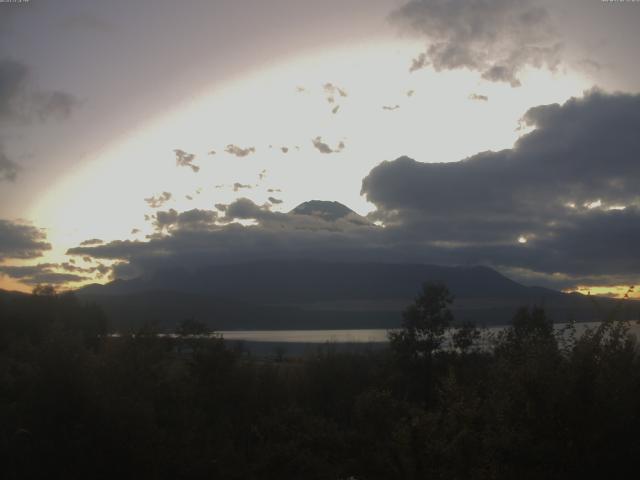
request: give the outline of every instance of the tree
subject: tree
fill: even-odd
[[[445,285],[438,283],[431,283],[427,282],[422,285],[422,290],[415,300],[403,313],[402,327],[399,331],[389,332],[389,338],[392,350],[401,357],[413,359],[431,357],[434,351],[441,347],[446,332],[454,319],[449,307],[453,302],[453,296]]]
[[[495,351],[498,356],[506,355],[515,358],[535,355],[549,358],[558,354],[558,346],[554,331],[552,320],[547,317],[544,308],[535,306],[530,309],[526,307],[519,308],[515,314],[510,327],[500,333]]]
[[[211,332],[205,323],[199,321],[192,317],[184,320],[179,323],[176,328],[175,333],[179,336],[196,336],[205,335]]]
[[[481,333],[472,322],[466,322],[457,328],[452,337],[453,342],[453,346],[463,354],[467,353],[481,337]]]

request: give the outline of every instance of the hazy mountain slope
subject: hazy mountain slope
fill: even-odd
[[[334,300],[359,299],[404,299],[413,298],[424,281],[437,281],[445,283],[457,297],[472,298],[523,298],[533,296],[553,297],[561,294],[552,290],[528,288],[510,280],[492,269],[484,267],[443,267],[439,266],[371,263],[331,263],[308,261],[272,261],[207,267],[194,272],[178,269],[160,271],[150,278],[142,278],[126,281],[118,281],[102,286],[91,286],[80,289],[80,293],[121,294],[163,289],[194,293],[209,293],[221,297],[278,304],[287,303],[303,303]]]
[[[77,293],[82,297],[100,304],[118,328],[148,320],[157,321],[164,325],[172,325],[185,318],[195,317],[218,329],[339,328],[389,328],[399,325],[402,311],[412,300],[424,281],[440,281],[449,286],[456,298],[453,309],[458,320],[471,320],[481,324],[505,324],[520,305],[543,305],[555,321],[565,321],[569,318],[585,321],[598,319],[598,312],[590,298],[580,295],[565,294],[544,288],[523,286],[486,267],[454,267],[370,263],[358,264],[291,261],[287,262],[260,262],[210,267],[193,272],[179,269],[159,272],[152,277],[113,282],[103,286],[95,285],[83,288]],[[597,299],[604,310],[611,309],[615,302],[609,299]],[[636,302],[628,302],[629,308],[638,310]]]

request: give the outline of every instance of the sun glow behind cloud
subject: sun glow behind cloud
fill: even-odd
[[[467,71],[437,72],[427,69],[409,74],[407,61],[421,48],[417,43],[403,41],[369,44],[293,59],[190,101],[98,153],[82,167],[54,184],[32,207],[30,218],[46,228],[54,249],[43,261],[64,261],[64,251],[89,238],[113,239],[142,238],[153,230],[143,216],[154,213],[144,199],[169,191],[173,197],[161,208],[181,211],[194,208],[214,209],[214,203],[227,203],[243,195],[261,204],[273,196],[284,201],[273,209],[285,211],[308,199],[338,200],[364,215],[373,208],[360,195],[360,180],[379,162],[407,155],[425,162],[455,161],[484,150],[509,148],[523,131],[517,129],[519,117],[531,106],[564,101],[589,87],[585,80],[570,74],[531,70],[523,75],[523,86],[515,89],[503,84],[481,81],[476,74]],[[194,154],[199,173],[176,165],[174,149]],[[329,146],[345,145],[339,152],[321,153],[311,142],[318,137]],[[256,149],[242,158],[224,152],[228,145]],[[331,94],[324,86],[329,83],[341,89]]]

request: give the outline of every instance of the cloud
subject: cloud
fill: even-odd
[[[331,105],[331,113],[335,115],[339,112],[340,105],[336,105],[337,97],[346,98],[349,94],[343,89],[334,84],[329,82],[324,84],[323,87],[324,92],[326,101]]]
[[[200,167],[192,163],[197,155],[191,154],[177,148],[174,152],[176,156],[176,165],[178,166],[187,167],[191,168],[194,173],[199,173]]]
[[[554,26],[548,11],[534,0],[468,0],[463,2],[455,0],[411,0],[391,14],[391,19],[403,29],[424,36],[427,42],[426,51],[414,58],[409,71],[415,71],[431,65],[435,71],[465,69],[479,72],[485,80],[509,83],[515,87],[520,85],[519,74],[526,66],[555,69],[560,62],[561,38]]]
[[[36,95],[37,101],[35,104],[35,113],[38,115],[39,119],[43,121],[49,118],[55,118],[63,120],[69,118],[74,110],[80,103],[75,97],[67,93],[58,91],[53,92],[39,93]]]
[[[258,205],[245,197],[228,204],[216,204],[216,211],[156,212],[157,233],[142,241],[119,241],[70,249],[69,254],[121,262],[115,275],[151,272],[171,265],[192,268],[226,262],[272,259],[313,259],[329,261],[379,261],[455,265],[488,264],[515,278],[556,287],[595,284],[637,283],[640,266],[640,194],[637,187],[640,180],[640,95],[614,94],[592,91],[567,103],[534,107],[523,115],[522,125],[534,129],[521,137],[510,150],[483,152],[455,163],[421,163],[406,157],[379,164],[363,179],[362,192],[377,208],[364,220],[353,212],[332,216],[337,206],[328,207],[322,202],[309,202],[289,213],[271,211],[275,198],[269,198],[271,204]]]
[[[245,157],[256,152],[255,147],[251,147],[243,148],[233,144],[229,144],[225,149],[225,152],[240,158]]]
[[[340,141],[337,147],[333,148],[326,143],[322,141],[322,137],[319,136],[312,140],[313,146],[321,153],[326,154],[337,153],[341,151],[346,147],[343,141]]]
[[[73,96],[67,93],[59,91],[47,91],[39,90],[33,83],[31,70],[24,64],[15,60],[5,58],[0,61],[0,123],[6,122],[15,123],[24,123],[36,118],[42,121],[52,118],[66,119],[79,104],[78,100]]]
[[[26,100],[27,92],[27,86],[30,70],[22,63],[9,59],[4,59],[0,61],[0,120],[13,120],[22,116],[23,104]]]
[[[283,201],[274,197],[268,197],[269,202],[275,205],[282,204],[283,202]]]
[[[20,168],[17,164],[7,157],[4,151],[2,144],[0,144],[0,181],[14,181]]]
[[[179,213],[173,209],[166,211],[158,211],[155,216],[155,220],[154,224],[157,229],[161,231],[164,229],[177,226],[183,229],[191,229],[208,226],[216,222],[218,218],[217,212],[208,210],[194,209]]]
[[[582,98],[574,98],[562,105],[555,104],[532,108],[523,117],[524,125],[536,128],[518,140],[513,149],[481,153],[459,162],[447,163],[421,163],[406,157],[380,164],[363,180],[362,192],[378,209],[372,217],[384,222],[407,241],[421,239],[432,253],[433,260],[445,263],[487,263],[495,266],[552,275],[559,272],[569,276],[602,275],[632,275],[640,269],[640,257],[636,252],[640,236],[640,195],[637,188],[640,177],[640,139],[636,133],[640,127],[640,95],[608,94],[592,90]]]
[[[428,58],[426,53],[420,53],[416,58],[412,59],[410,69],[409,67],[409,72],[412,73],[419,70],[424,68],[429,65]]]
[[[246,184],[242,184],[238,182],[235,182],[233,185],[233,191],[236,192],[237,192],[242,189],[251,189],[254,188],[250,185]]]
[[[382,109],[388,111],[392,111],[396,110],[400,108],[400,105],[397,104],[393,106],[388,106],[386,105],[382,107]]]
[[[285,146],[281,147],[282,154],[283,153],[285,154],[289,152],[289,148],[287,147],[283,147]]]
[[[468,98],[471,100],[480,101],[485,101],[485,102],[489,100],[488,96],[474,93],[471,93]]]
[[[331,83],[327,83],[323,85],[323,87],[324,91],[328,94],[332,96],[336,95],[336,94],[342,97],[347,97],[348,93],[343,89]]]
[[[210,211],[186,212],[181,213],[174,211],[158,212],[163,231],[145,241],[117,241],[95,246],[81,246],[68,250],[68,254],[121,261],[127,275],[152,272],[160,268],[175,265],[191,268],[223,262],[248,261],[255,259],[282,258],[350,259],[368,248],[361,243],[366,238],[371,238],[375,231],[382,231],[351,212],[334,219],[324,217],[321,212],[305,214],[272,212],[268,204],[260,206],[248,199],[242,198],[227,205],[217,205],[218,210],[227,212],[224,218],[219,218],[217,212]],[[253,220],[256,224],[244,226],[235,220]],[[187,215],[196,217],[198,221],[180,221]],[[125,275],[119,266],[115,271],[116,275]],[[375,259],[373,254],[367,258]]]
[[[82,242],[79,244],[82,246],[98,245],[104,243],[103,240],[95,238],[91,239],[89,239]]]
[[[152,208],[159,208],[161,207],[172,198],[172,194],[166,191],[161,193],[161,194],[157,196],[153,196],[149,198],[145,198],[144,201]]]
[[[89,278],[84,275],[79,275],[75,273],[62,273],[55,270],[63,266],[51,264],[40,264],[31,266],[10,266],[0,265],[0,274],[17,280],[27,285],[50,284],[55,284],[57,285],[83,281]],[[66,264],[69,269],[86,270]]]
[[[41,229],[28,225],[0,219],[0,261],[8,259],[30,259],[40,257],[46,251],[51,250],[51,245],[46,242],[46,235]]]

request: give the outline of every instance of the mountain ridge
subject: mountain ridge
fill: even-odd
[[[88,286],[76,291],[80,297],[98,303],[119,326],[150,317],[164,325],[172,325],[187,317],[196,317],[215,328],[226,329],[393,328],[400,325],[402,309],[413,301],[423,282],[433,281],[445,283],[454,295],[453,311],[457,321],[471,321],[487,325],[508,323],[519,306],[543,305],[553,320],[561,322],[572,318],[582,321],[596,320],[597,312],[588,296],[567,294],[546,288],[523,286],[487,266],[451,267],[418,264],[358,263],[323,262],[315,260],[299,260],[277,261],[271,260],[211,266],[191,271],[184,269],[162,270],[153,275],[130,280],[117,280],[109,284]],[[611,299],[598,299],[606,309],[616,303]]]

